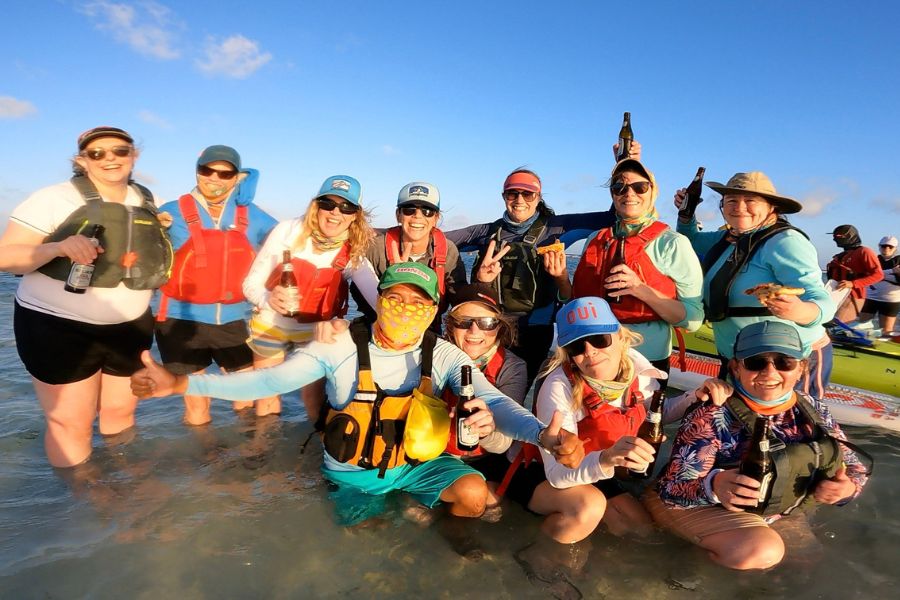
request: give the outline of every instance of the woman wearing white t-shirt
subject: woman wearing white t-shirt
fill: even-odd
[[[0,270],[23,275],[16,295],[14,325],[18,353],[31,377],[48,426],[44,445],[51,465],[72,468],[90,457],[93,422],[99,416],[99,433],[108,436],[124,433],[133,426],[137,400],[130,391],[129,375],[141,368],[140,352],[152,345],[153,319],[149,306],[153,288],[163,284],[171,267],[172,249],[158,221],[151,193],[130,180],[138,153],[129,134],[115,127],[98,127],[85,132],[78,138],[78,153],[73,160],[74,177],[70,181],[38,190],[14,209],[0,243]],[[93,265],[93,276],[79,280],[69,275],[83,268],[72,265]],[[97,224],[105,228],[95,242],[87,237]],[[67,290],[67,278],[78,287],[89,282],[78,294]]]
[[[256,258],[244,282],[243,289],[245,296],[255,307],[250,324],[251,337],[248,343],[253,351],[255,368],[270,367],[284,362],[287,353],[296,347],[312,341],[315,323],[345,316],[348,300],[348,282],[352,281],[362,292],[369,303],[374,306],[377,296],[378,277],[364,253],[375,236],[362,205],[360,183],[351,176],[337,175],[325,180],[316,196],[311,200],[303,217],[279,223],[271,232]],[[315,421],[324,398],[324,379],[304,387],[301,393],[310,421]],[[299,306],[293,306],[298,315],[289,317],[291,303],[297,302],[280,283],[284,252],[289,252],[298,285]],[[280,399],[276,396],[264,399],[269,412],[280,413]]]

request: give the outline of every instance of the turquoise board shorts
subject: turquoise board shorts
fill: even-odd
[[[445,453],[436,458],[414,466],[403,465],[387,470],[383,479],[378,478],[378,469],[358,471],[338,471],[322,468],[325,477],[339,487],[329,493],[329,497],[334,503],[339,525],[350,526],[383,513],[386,506],[386,497],[390,492],[403,491],[410,494],[420,502],[430,508],[437,504],[443,491],[465,475],[475,474],[484,479],[481,474],[455,457]]]

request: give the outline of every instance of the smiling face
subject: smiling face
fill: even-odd
[[[758,399],[764,401],[771,401],[783,396],[792,390],[803,374],[806,361],[797,361],[796,367],[789,371],[778,371],[771,360],[761,371],[752,371],[745,368],[742,362],[734,359],[729,363],[732,373],[748,393]],[[774,357],[774,353],[765,353],[759,356]]]
[[[410,243],[417,244],[425,242],[430,239],[431,232],[436,226],[439,215],[436,213],[430,217],[426,217],[422,214],[422,210],[417,209],[413,215],[407,216],[398,208],[396,212],[396,217],[401,229],[401,241],[405,243]]]
[[[452,327],[451,332],[454,343],[472,359],[477,359],[490,350],[497,341],[499,328],[491,331],[480,330],[475,322],[467,329]],[[473,302],[466,302],[454,308],[451,314],[451,323],[456,319],[470,319],[482,317],[498,317],[499,313],[479,303]]]
[[[216,201],[224,199],[234,188],[238,181],[238,177],[234,176],[237,170],[234,165],[226,161],[214,161],[203,166],[213,171],[207,176],[197,171],[197,181],[198,189],[205,198],[209,200]],[[231,176],[230,180],[219,176],[220,172]],[[204,168],[204,173],[208,170]]]
[[[330,238],[334,238],[339,236],[346,232],[356,217],[356,213],[352,214],[343,214],[337,206],[347,203],[343,198],[332,195],[326,195],[325,197],[335,202],[336,206],[332,210],[328,211],[324,210],[316,203],[312,204],[316,207],[316,223],[321,234],[326,237]]]
[[[613,380],[619,374],[623,354],[625,350],[621,333],[612,334],[612,344],[605,348],[596,348],[588,342],[585,343],[585,350],[582,354],[570,355],[572,361],[582,374],[595,379],[606,380]]]
[[[526,190],[514,189],[509,189],[503,192],[504,201],[508,215],[515,222],[520,223],[529,219],[534,215],[541,200],[541,196],[539,192],[534,192]]]
[[[652,197],[653,190],[651,182],[643,175],[635,172],[625,171],[616,176],[616,182],[624,183],[627,186],[622,194],[612,194],[615,209],[618,215],[625,218],[638,218],[644,216],[651,210],[653,202]],[[637,183],[643,183],[650,184],[645,192],[639,194],[635,192],[631,185]]]
[[[138,153],[133,146],[124,140],[117,137],[102,137],[91,141],[79,154],[74,161],[81,167],[92,182],[99,186],[123,186],[128,184]],[[118,156],[111,150],[114,148],[127,148],[131,151],[125,156]],[[105,154],[101,159],[95,160],[89,157],[90,152],[104,150]]]
[[[738,232],[748,231],[760,226],[775,213],[775,207],[762,196],[751,194],[728,194],[723,197],[722,204],[723,217],[731,228]]]

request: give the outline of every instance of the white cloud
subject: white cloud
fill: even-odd
[[[19,99],[9,96],[0,96],[0,119],[20,119],[37,113],[37,109],[31,102]]]
[[[271,53],[261,51],[257,42],[238,34],[229,37],[219,42],[214,38],[209,38],[205,50],[205,59],[200,59],[195,62],[198,68],[209,76],[220,76],[241,79],[248,77],[272,59]]]
[[[177,59],[181,53],[175,48],[172,28],[177,27],[171,20],[171,11],[165,6],[149,0],[131,4],[106,0],[93,0],[82,5],[81,11],[93,20],[97,29],[110,33],[114,39],[129,46],[137,52],[143,55],[165,60]]]
[[[138,118],[145,123],[152,125],[164,130],[172,130],[173,127],[169,121],[153,112],[149,110],[140,110],[138,113]]]
[[[816,188],[799,199],[803,207],[802,212],[805,217],[812,217],[821,214],[826,208],[837,200],[839,195],[838,191],[828,188]]]

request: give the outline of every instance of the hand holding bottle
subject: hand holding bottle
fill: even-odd
[[[629,154],[627,158],[636,160],[640,161],[641,157],[641,144],[636,140],[632,140],[629,150]],[[612,148],[614,156],[617,157],[619,153],[619,144],[617,141]]]
[[[711,486],[714,493],[719,499],[723,507],[732,512],[740,512],[758,505],[760,490],[760,483],[751,477],[739,473],[738,469],[729,469],[718,472],[714,477]]]
[[[70,236],[56,243],[57,256],[69,258],[73,263],[84,264],[91,264],[104,249],[93,242],[91,238],[79,234]]]
[[[615,442],[612,446],[601,452],[600,464],[604,471],[608,471],[616,467],[625,467],[630,470],[641,472],[646,471],[650,463],[654,460],[655,450],[651,445],[635,436],[624,436]]]

